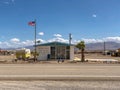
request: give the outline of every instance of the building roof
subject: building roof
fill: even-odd
[[[71,45],[67,43],[57,42],[48,42],[50,43],[46,43],[37,45],[38,46],[74,46],[72,43]]]

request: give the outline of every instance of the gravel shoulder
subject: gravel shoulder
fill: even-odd
[[[109,81],[111,82],[105,81],[63,81],[65,82],[61,81],[3,81],[1,82],[0,80],[0,90],[120,90],[120,82],[116,81]]]

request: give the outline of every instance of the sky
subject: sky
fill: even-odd
[[[120,43],[120,0],[0,0],[0,48],[1,48],[22,47],[32,45],[34,44],[34,26],[30,26],[27,24],[31,21],[34,21],[36,18],[37,42],[38,40],[42,41],[39,43],[45,43],[55,41],[65,42],[68,43],[69,41],[69,33],[73,34],[72,35],[72,43],[75,44],[83,40],[87,43],[92,43],[108,41],[112,41]]]

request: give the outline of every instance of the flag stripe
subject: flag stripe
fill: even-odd
[[[35,26],[35,21],[32,21],[28,23],[28,25],[33,26]]]

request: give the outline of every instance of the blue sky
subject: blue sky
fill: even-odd
[[[34,43],[34,27],[28,25],[28,21],[33,21],[35,18],[37,21],[37,39],[41,40],[41,43],[49,42],[51,41],[55,41],[68,42],[68,37],[69,33],[71,33],[73,38],[71,43],[76,43],[80,41],[80,40],[84,40],[87,43],[92,43],[106,41],[111,41],[120,42],[120,0],[0,0],[0,48],[15,47],[31,45],[35,44]]]

